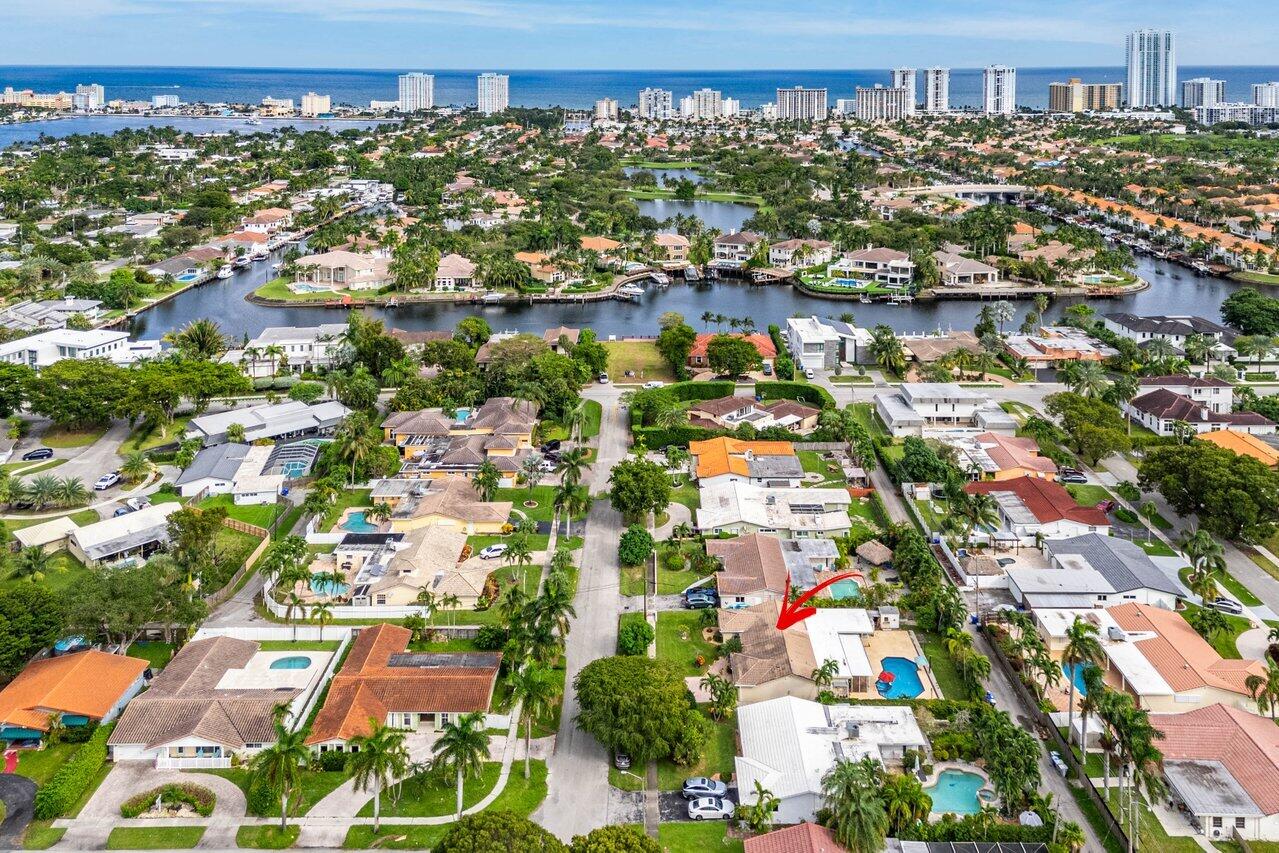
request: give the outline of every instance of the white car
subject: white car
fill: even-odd
[[[508,549],[508,545],[504,544],[495,544],[486,547],[480,551],[479,556],[482,559],[494,559],[502,557]]]
[[[94,484],[94,490],[106,490],[118,484],[122,480],[118,472],[111,472],[101,476]]]
[[[805,377],[810,380],[815,379],[815,372],[812,368],[807,368],[804,372]]]
[[[707,819],[720,820],[729,819],[734,815],[735,806],[730,799],[716,797],[705,797],[692,800],[688,803],[687,813],[690,819],[698,821]]]
[[[655,381],[648,381],[643,384],[642,388],[648,390],[662,388],[665,382],[653,380]]]
[[[608,384],[610,381],[608,374],[605,372],[601,372],[598,377],[599,384]]]

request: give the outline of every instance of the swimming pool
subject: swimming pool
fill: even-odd
[[[937,814],[953,813],[961,815],[974,814],[980,811],[981,800],[977,792],[986,784],[982,776],[960,770],[948,769],[941,772],[936,783],[923,789],[932,799],[932,813]]]
[[[1064,664],[1062,666],[1063,673],[1074,682],[1076,693],[1081,696],[1087,696],[1087,689],[1084,676],[1088,668],[1095,665],[1087,663],[1080,663],[1068,666]]]
[[[295,282],[288,285],[289,288],[296,293],[310,293],[329,292],[333,289],[328,286],[317,285],[303,282]]]
[[[344,595],[350,588],[349,584],[343,583],[336,583],[330,580],[321,580],[313,576],[309,584],[311,589],[315,594],[319,595],[332,597]]]
[[[863,288],[867,286],[867,282],[859,280],[847,278],[836,278],[830,280],[829,284],[840,287],[849,288]]]
[[[830,589],[832,599],[836,600],[855,599],[860,597],[860,587],[857,581],[850,579],[845,579],[831,585]]]
[[[269,668],[273,670],[300,670],[309,668],[311,664],[311,658],[304,656],[290,656],[275,660],[270,664]]]
[[[377,532],[379,528],[377,524],[372,523],[366,520],[366,513],[363,511],[352,511],[340,525],[341,528],[348,531],[358,533],[368,533]]]
[[[876,688],[882,697],[890,699],[915,698],[923,693],[923,685],[919,675],[917,665],[909,659],[900,657],[888,657],[881,660],[882,671],[889,673],[893,676],[891,683],[876,679]]]

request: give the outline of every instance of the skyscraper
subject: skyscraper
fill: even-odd
[[[906,89],[909,93],[907,115],[914,115],[916,106],[916,70],[912,68],[902,67],[891,70],[891,88]]]
[[[76,84],[74,96],[77,109],[92,110],[100,110],[105,104],[105,90],[101,84]]]
[[[323,95],[308,91],[301,99],[300,113],[302,117],[314,118],[331,112],[331,99],[329,95]]]
[[[1264,107],[1279,108],[1279,82],[1269,82],[1265,83],[1257,84],[1252,85],[1253,101],[1254,105]]]
[[[619,106],[617,100],[612,98],[603,98],[596,101],[594,109],[594,118],[598,121],[617,121],[619,113]]]
[[[886,88],[877,84],[874,88],[856,87],[856,118],[863,121],[872,122],[901,120],[910,115],[914,97],[913,91],[902,87]]]
[[[1088,111],[1109,111],[1118,109],[1122,102],[1122,85],[1118,83],[1083,83],[1078,77],[1068,79],[1066,83],[1054,82],[1049,85],[1049,112],[1058,113],[1070,113]]]
[[[1174,33],[1167,31],[1144,29],[1128,34],[1126,47],[1127,61],[1127,83],[1128,105],[1135,108],[1143,108],[1175,105],[1177,69]]]
[[[983,73],[984,112],[987,114],[1010,115],[1016,112],[1016,68],[1004,66],[988,66]]]
[[[1183,81],[1181,85],[1181,102],[1183,107],[1190,109],[1201,106],[1209,107],[1214,106],[1225,101],[1225,81],[1204,77],[1200,77]]]
[[[673,107],[673,93],[669,90],[654,88],[646,88],[640,91],[638,99],[638,113],[641,118],[652,119],[662,119],[670,117]]]
[[[489,115],[506,110],[509,105],[509,76],[489,72],[481,74],[477,79],[478,90],[477,107],[482,114]]]
[[[828,97],[826,88],[816,88],[812,89],[796,86],[792,88],[780,88],[776,89],[777,116],[778,120],[797,120],[814,121],[824,119],[828,112]]]
[[[933,67],[925,70],[925,112],[945,112],[949,110],[949,84],[950,72],[948,68],[940,67]]]
[[[416,71],[398,76],[398,110],[403,113],[412,113],[423,110],[431,110],[434,106],[434,76]]]
[[[721,91],[704,88],[695,91],[689,96],[682,99],[680,112],[683,117],[703,120],[716,118],[721,116],[723,112],[723,100]]]

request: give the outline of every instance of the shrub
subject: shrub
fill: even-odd
[[[345,752],[331,751],[327,751],[319,754],[319,761],[320,769],[324,771],[345,771],[349,754]]]
[[[106,760],[108,752],[106,742],[112,727],[99,727],[84,745],[79,748],[54,774],[49,781],[37,790],[34,805],[34,814],[37,819],[46,820],[62,816],[76,803],[88,788]]]
[[[1139,520],[1137,514],[1131,510],[1125,507],[1120,507],[1113,511],[1116,518],[1128,524],[1136,524]]]
[[[209,789],[189,783],[165,785],[136,795],[125,801],[120,807],[121,815],[125,818],[135,818],[149,810],[159,798],[163,805],[189,804],[200,816],[207,817],[212,815],[216,801],[216,795]]]
[[[487,651],[499,650],[504,648],[509,638],[509,630],[500,626],[486,625],[480,628],[476,634],[475,641],[477,648]]]
[[[444,836],[433,849],[438,853],[565,853],[568,848],[546,830],[526,818],[509,811],[497,810],[468,815],[450,825]]]
[[[1122,481],[1115,486],[1115,492],[1126,501],[1133,503],[1140,501],[1141,497],[1141,493],[1137,486],[1129,481]]]
[[[654,542],[652,537],[644,527],[637,525],[631,525],[622,535],[619,540],[618,552],[619,560],[623,566],[636,566],[645,562],[653,552]]]
[[[289,399],[300,402],[309,403],[313,402],[323,395],[324,391],[324,387],[322,384],[313,382],[299,381],[290,388],[288,394]]]
[[[828,391],[817,385],[779,380],[779,381],[757,383],[755,387],[756,394],[763,400],[785,399],[805,402],[822,409],[836,409],[835,401]]]
[[[247,814],[257,816],[268,816],[279,806],[280,800],[263,781],[251,785],[246,796]]]
[[[98,723],[91,721],[83,726],[72,726],[61,729],[58,739],[61,743],[78,744],[82,744],[87,742],[92,736],[96,730]]]
[[[634,656],[646,654],[648,647],[654,639],[654,631],[645,618],[625,622],[620,628],[617,647],[620,654]]]

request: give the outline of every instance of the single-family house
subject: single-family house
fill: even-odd
[[[1079,505],[1066,489],[1057,482],[1033,477],[1020,477],[1008,480],[975,482],[965,485],[965,491],[971,494],[986,494],[994,499],[1000,518],[1000,528],[990,536],[997,542],[1015,542],[1025,545],[1036,545],[1038,540],[1070,538],[1090,533],[1109,535],[1110,522],[1105,513],[1096,507]]]
[[[828,264],[833,255],[833,244],[827,241],[808,238],[795,238],[771,244],[769,252],[769,263],[775,267],[788,270],[792,270]]]
[[[802,483],[804,472],[792,444],[785,441],[747,441],[725,436],[689,443],[689,451],[693,458],[694,475],[702,486],[731,482],[743,482],[761,486],[799,487]]]
[[[690,244],[689,239],[683,235],[672,233],[659,233],[654,236],[654,244],[661,260],[672,263],[683,263],[687,261]]]
[[[1198,316],[1186,315],[1163,315],[1139,316],[1124,312],[1107,313],[1102,317],[1105,328],[1112,332],[1141,344],[1157,339],[1167,340],[1179,353],[1184,351],[1187,338],[1197,335],[1208,340],[1216,358],[1223,359],[1235,353],[1232,345],[1238,334],[1225,326]]]
[[[434,284],[434,289],[438,291],[448,291],[467,290],[475,287],[476,281],[477,264],[465,257],[456,253],[449,253],[440,258],[437,268]]]
[[[957,451],[959,468],[980,479],[1005,480],[1026,476],[1054,480],[1057,474],[1057,464],[1050,459],[1040,455],[1038,444],[1033,438],[1012,436],[993,432],[986,432],[973,435],[959,435],[945,436],[941,439]]]
[[[1009,590],[1017,603],[1031,609],[1058,608],[1108,608],[1131,602],[1174,610],[1181,595],[1180,587],[1137,544],[1119,537],[1091,533],[1068,538],[1044,540],[1043,551],[1048,560],[1048,568],[1011,567],[1007,572]]]
[[[153,553],[168,546],[169,540],[167,516],[181,508],[180,504],[168,502],[152,505],[127,514],[106,519],[77,528],[68,534],[68,547],[71,554],[86,564],[95,566],[128,558],[147,558]]]
[[[385,480],[380,485],[397,487],[394,493],[379,494],[378,501],[390,504],[393,511],[389,524],[391,532],[406,533],[424,527],[439,526],[461,530],[468,535],[489,535],[501,533],[510,516],[513,503],[509,501],[483,502],[478,496],[471,481],[465,477],[449,476],[448,477],[412,480]]]
[[[241,226],[243,230],[256,232],[270,235],[291,227],[293,220],[293,211],[277,207],[270,207],[259,211],[248,217],[243,218]]]
[[[143,689],[149,664],[147,660],[90,649],[80,652],[32,661],[0,691],[0,737],[6,740],[41,739],[55,726],[72,728],[94,723],[105,723],[115,719],[128,702]]]
[[[851,278],[861,280],[869,280],[885,286],[900,288],[909,286],[914,279],[915,265],[906,253],[884,247],[873,247],[848,253],[827,268],[826,275],[831,278]]]
[[[750,424],[757,430],[779,427],[801,436],[816,430],[820,409],[791,400],[756,401],[753,397],[729,396],[709,400],[697,401],[689,405],[688,414],[691,425],[714,429],[736,429],[743,424]]]
[[[395,282],[390,270],[390,260],[369,254],[335,250],[301,258],[296,261],[298,271],[295,282],[335,290],[372,290],[390,286]]]
[[[956,253],[944,251],[935,251],[934,255],[942,285],[948,287],[972,287],[997,284],[1001,278],[998,269],[985,263]]]
[[[703,333],[697,335],[691,349],[686,363],[689,367],[697,369],[710,369],[708,350],[710,343],[721,335],[715,334]],[[759,355],[761,362],[769,365],[773,364],[777,354],[776,347],[769,335],[756,333],[752,334],[733,334],[724,336],[743,339],[752,344]]]
[[[848,511],[852,498],[846,489],[820,488],[768,488],[737,482],[727,482],[700,489],[701,505],[696,514],[697,527],[703,533],[710,535],[721,534],[774,533],[783,538],[829,538],[845,534],[852,527]]]
[[[332,368],[340,352],[347,327],[346,323],[329,323],[307,327],[268,327],[244,345],[227,351],[220,360],[224,363],[239,365],[249,377],[257,379],[273,376],[285,370],[295,374]]]
[[[981,432],[994,432],[1013,435],[1017,428],[1017,422],[1001,409],[986,395],[978,391],[965,388],[957,383],[902,383],[896,393],[888,392],[877,394],[875,400],[877,413],[894,436],[943,434],[962,428],[971,428]]]
[[[206,447],[227,441],[227,431],[234,423],[244,428],[244,440],[248,442],[264,439],[279,441],[286,439],[330,435],[351,411],[335,400],[309,404],[295,400],[198,416],[190,419],[185,436],[189,439],[200,438]]]
[[[706,552],[718,560],[723,567],[713,576],[722,601],[730,607],[747,607],[784,597],[788,583],[796,589],[809,589],[817,583],[817,574],[832,571],[839,556],[837,545],[829,539],[784,539],[764,534],[750,534],[730,539],[711,539],[706,542]]]
[[[713,257],[711,265],[720,268],[735,269],[743,267],[755,255],[757,245],[765,240],[764,236],[753,232],[737,232],[720,236],[715,239],[713,247]]]
[[[1223,429],[1198,434],[1197,439],[1207,441],[1237,454],[1251,456],[1271,468],[1279,468],[1279,447],[1250,433],[1231,429]]]
[[[128,346],[129,332],[102,329],[78,330],[63,328],[45,331],[0,344],[0,362],[20,364],[39,370],[63,359],[84,359],[99,358],[110,359]]]
[[[1124,403],[1122,408],[1125,415],[1161,436],[1172,436],[1182,424],[1195,433],[1213,432],[1226,429],[1258,435],[1276,434],[1276,423],[1256,412],[1214,411],[1209,405],[1165,387],[1157,387]]]

